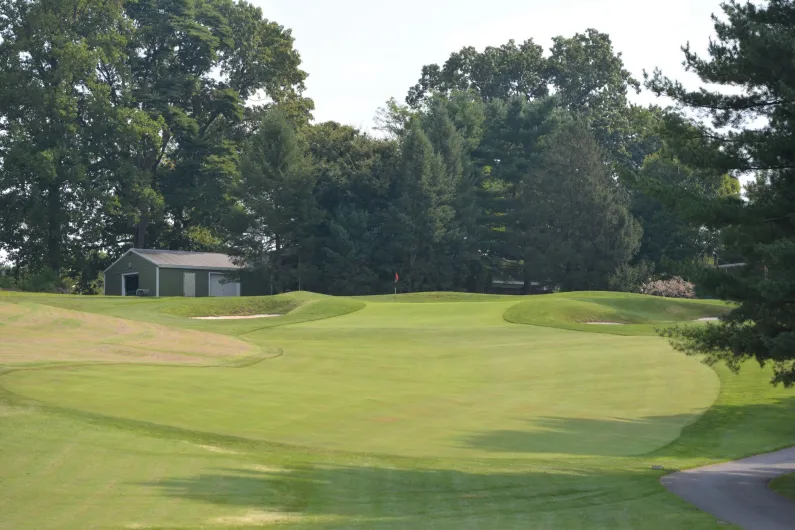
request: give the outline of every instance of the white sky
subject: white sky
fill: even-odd
[[[469,45],[482,49],[486,46],[499,46],[512,38],[519,42],[531,37],[547,50],[551,45],[551,38],[558,35],[569,37],[588,28],[594,28],[611,36],[615,50],[622,52],[626,67],[639,79],[644,68],[650,71],[659,66],[667,74],[691,85],[697,80],[684,74],[680,47],[690,41],[694,49],[703,52],[714,29],[709,15],[720,12],[718,0],[492,0],[486,2],[470,0],[405,0],[398,2],[377,0],[250,0],[263,9],[264,16],[292,30],[296,47],[303,59],[303,69],[309,73],[306,95],[315,99],[315,121],[332,120],[366,129],[371,127],[377,109],[393,96],[402,102],[409,88],[419,79],[423,64],[443,63],[452,52]],[[644,104],[655,100],[651,93],[633,99]]]

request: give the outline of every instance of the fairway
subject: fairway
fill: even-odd
[[[9,295],[1,300],[0,382],[0,512],[0,528],[206,528],[275,526],[294,528],[710,528],[710,519],[663,490],[652,464],[681,468],[785,446],[795,440],[795,426],[781,420],[795,411],[795,392],[768,386],[769,373],[749,365],[738,377],[673,351],[666,342],[652,335],[655,324],[693,321],[727,311],[720,303],[663,300],[633,295],[582,293],[524,298],[446,295],[343,299],[300,293],[288,296],[222,303],[194,300],[152,300]],[[100,356],[106,343],[175,353],[132,364],[115,348]],[[265,320],[195,321],[187,316],[278,312],[284,316]],[[57,498],[58,509],[38,510],[38,499]],[[588,325],[601,319],[616,322],[614,326]],[[180,361],[199,359],[200,367]]]

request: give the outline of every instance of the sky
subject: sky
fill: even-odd
[[[315,100],[315,119],[319,122],[331,120],[369,130],[378,109],[392,96],[402,102],[409,88],[418,81],[423,64],[444,63],[451,53],[465,46],[473,46],[480,50],[487,46],[498,46],[512,39],[521,42],[530,38],[548,50],[555,36],[569,37],[590,27],[611,35],[615,51],[622,52],[626,68],[640,80],[643,71],[659,67],[669,76],[680,80],[689,86],[697,85],[697,79],[683,70],[681,46],[688,42],[699,52],[705,51],[713,31],[711,13],[720,13],[719,0],[494,0],[483,1],[465,0],[249,0],[262,8],[265,17],[290,29],[303,62],[302,68],[309,74],[305,95]],[[648,104],[657,100],[652,93],[632,97],[636,103]]]

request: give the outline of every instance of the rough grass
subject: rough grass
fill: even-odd
[[[0,302],[0,363],[13,364],[58,361],[146,362],[151,363],[173,362],[186,363],[206,363],[213,360],[255,354],[260,350],[257,346],[231,337],[208,333],[176,329],[149,323],[136,323],[128,320],[68,310],[37,304],[9,304]]]
[[[573,332],[552,327],[513,325],[502,318],[512,301],[399,304],[311,296],[307,302],[285,316],[258,324],[202,322],[203,329],[238,336],[262,348],[282,350],[282,356],[241,368],[89,366],[65,370],[27,370],[0,375],[0,528],[245,528],[249,527],[369,529],[433,528],[628,529],[714,528],[716,521],[663,490],[653,465],[682,469],[794,444],[795,391],[769,386],[770,371],[748,364],[738,377],[719,367],[716,371],[671,351],[661,338]],[[101,298],[87,300],[84,310],[126,312],[136,320],[154,317],[177,327],[197,322],[133,304],[113,306]],[[589,296],[616,308],[612,294]],[[50,297],[38,302],[60,303],[64,298]]]
[[[778,493],[795,501],[795,474],[790,474],[773,480],[769,487]]]
[[[619,335],[655,335],[655,327],[684,322],[691,322],[704,317],[715,317],[727,313],[731,307],[719,301],[673,299],[642,295],[619,293],[604,293],[598,294],[581,292],[539,296],[530,298],[508,309],[505,314],[505,319],[513,323]],[[608,322],[622,324],[617,326],[595,326],[587,323]]]
[[[269,297],[199,298],[153,298],[53,295],[9,292],[0,294],[0,303],[31,303],[146,322],[236,336],[263,329],[319,319],[329,318],[356,311],[364,307],[365,303],[353,299],[332,297],[306,292],[297,292]],[[278,318],[223,321],[197,321],[190,317],[259,314],[283,314]]]
[[[231,316],[241,316],[263,314],[276,314],[283,315],[301,306],[303,302],[295,298],[281,297],[224,297],[220,298],[199,298],[194,301],[187,302],[181,298],[169,299],[166,304],[162,307],[161,311],[168,314],[186,317]]]

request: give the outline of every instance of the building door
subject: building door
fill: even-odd
[[[195,287],[196,277],[195,273],[189,272],[191,273],[185,272],[183,276],[183,293],[185,297],[195,297]]]
[[[122,296],[135,296],[137,291],[139,288],[139,273],[127,273],[122,275]]]
[[[240,284],[235,281],[231,281],[226,275],[219,273],[209,273],[209,296],[214,297],[229,297],[240,296]]]

